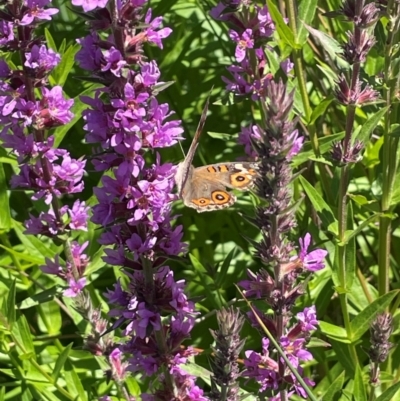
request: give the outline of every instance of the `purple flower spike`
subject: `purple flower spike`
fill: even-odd
[[[299,239],[300,247],[299,259],[302,263],[302,267],[310,271],[317,271],[323,269],[325,266],[323,261],[326,256],[328,252],[326,250],[318,249],[314,250],[309,253],[307,253],[308,248],[311,242],[311,236],[308,232],[303,239]]]

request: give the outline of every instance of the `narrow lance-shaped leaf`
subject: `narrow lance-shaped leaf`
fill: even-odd
[[[384,295],[377,299],[369,305],[363,310],[352,320],[350,325],[352,338],[351,339],[353,342],[358,341],[365,332],[369,329],[370,325],[377,314],[383,312],[390,304],[394,298],[400,292],[396,290],[397,291],[392,291]]]
[[[324,200],[315,188],[303,177],[299,176],[300,183],[301,183],[309,199],[322,221],[324,228],[337,235],[338,231],[338,224],[332,211],[328,204]]]
[[[358,401],[367,401],[367,397],[363,379],[363,373],[361,369],[360,365],[357,364],[356,367],[354,381],[353,391],[354,399]]]

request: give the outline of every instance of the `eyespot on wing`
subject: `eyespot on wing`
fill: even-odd
[[[191,202],[197,206],[200,207],[204,207],[208,206],[211,202],[211,200],[206,198],[200,198],[196,199],[192,199]]]
[[[253,181],[253,177],[252,176],[247,174],[247,173],[240,172],[238,173],[232,174],[230,177],[230,181],[232,186],[241,188],[249,186]]]
[[[230,202],[231,202],[232,197],[231,196],[229,193],[222,191],[218,190],[212,192],[212,199],[215,204],[220,205],[226,204]]]

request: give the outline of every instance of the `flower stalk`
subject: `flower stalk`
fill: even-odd
[[[306,348],[308,332],[316,327],[315,307],[306,308],[297,318],[304,318],[306,324],[296,323],[292,311],[297,298],[302,295],[301,273],[308,271],[312,272],[322,269],[326,251],[319,249],[308,252],[311,241],[310,233],[300,240],[300,250],[296,256],[295,245],[289,238],[289,231],[297,225],[294,217],[296,205],[293,201],[292,187],[293,175],[290,163],[292,157],[300,151],[304,140],[295,128],[297,120],[292,117],[294,92],[289,92],[283,80],[275,80],[268,67],[268,60],[264,52],[264,47],[275,28],[266,6],[262,7],[241,1],[240,7],[233,12],[229,12],[226,3],[219,3],[210,14],[215,18],[230,22],[234,28],[229,31],[230,38],[237,43],[235,53],[236,64],[227,68],[234,80],[223,78],[227,85],[227,90],[234,93],[237,97],[251,99],[262,112],[263,119],[256,124],[242,130],[239,138],[249,156],[259,161],[259,176],[256,183],[256,192],[262,203],[256,210],[256,216],[253,223],[260,228],[262,239],[256,246],[256,255],[260,260],[263,267],[256,273],[248,271],[249,279],[239,283],[247,299],[263,300],[274,313],[268,314],[253,307],[248,316],[253,326],[262,333],[261,321],[279,344],[287,358],[281,358],[268,338],[262,338],[262,352],[246,350],[244,377],[255,379],[260,386],[260,397],[274,399],[285,400],[295,393],[303,397],[309,392],[303,386],[312,386],[313,382],[307,378],[300,383],[288,366],[288,360],[297,369],[296,373],[303,374],[300,362],[313,358]],[[291,70],[292,64],[287,60],[280,64],[286,74]]]

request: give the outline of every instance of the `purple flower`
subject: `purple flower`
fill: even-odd
[[[160,77],[160,71],[156,62],[156,61],[152,60],[151,62],[145,63],[141,66],[141,75],[136,77],[135,76],[135,80],[143,82],[144,86],[149,86],[153,85],[157,83]]]
[[[88,213],[90,209],[91,208],[86,206],[85,202],[81,202],[78,200],[76,200],[73,205],[72,209],[69,209],[68,211],[70,215],[70,220],[69,227],[73,230],[80,230],[87,231],[87,227]]]
[[[237,43],[236,49],[235,52],[236,62],[240,62],[244,60],[246,56],[246,50],[249,48],[253,48],[254,46],[254,41],[252,37],[253,33],[251,29],[246,29],[241,36],[236,31],[230,30],[229,33],[230,38]]]
[[[252,378],[258,382],[261,386],[260,390],[264,391],[267,389],[276,390],[279,386],[277,370],[278,372],[278,363],[269,357],[269,341],[267,338],[263,338],[262,343],[262,352],[260,353],[250,350],[245,351],[246,357],[244,361],[245,369],[242,376]]]
[[[19,24],[22,25],[29,25],[33,22],[35,18],[39,20],[51,20],[51,16],[58,13],[60,11],[55,8],[44,9],[44,7],[52,1],[50,0],[25,0],[25,6],[27,7],[27,11],[24,15]]]
[[[263,6],[262,8],[257,7],[258,12],[257,14],[257,18],[259,22],[258,26],[259,28],[259,32],[261,37],[270,37],[273,33],[275,30],[275,26],[272,19],[267,6]]]
[[[242,145],[244,145],[246,154],[253,158],[256,158],[258,154],[257,153],[254,149],[253,144],[253,142],[261,139],[260,128],[256,125],[252,125],[248,127],[242,127],[241,131],[239,134],[238,143]]]
[[[25,228],[26,226],[25,234],[37,235],[41,234],[49,237],[53,237],[61,232],[61,228],[56,218],[50,209],[49,213],[41,212],[38,218],[30,214],[30,219],[25,221]]]
[[[299,259],[302,263],[302,267],[310,271],[317,271],[323,269],[325,266],[323,261],[326,256],[328,252],[325,250],[317,249],[308,253],[308,248],[311,242],[311,236],[308,232],[303,239],[299,239],[300,247]]]
[[[32,51],[25,54],[26,60],[24,65],[32,69],[41,69],[45,72],[49,72],[56,66],[57,66],[61,59],[60,54],[56,53],[51,49],[47,49],[45,45],[40,46],[34,45],[31,50]]]
[[[164,28],[157,30],[161,25],[163,17],[157,17],[151,22],[152,11],[150,7],[146,13],[145,20],[145,24],[149,25],[144,31],[145,36],[149,42],[156,44],[159,48],[163,49],[162,40],[170,35],[173,29],[168,28]]]
[[[104,65],[104,57],[102,52],[99,46],[99,37],[96,32],[92,32],[91,34],[82,39],[77,39],[77,43],[78,43],[83,47],[76,53],[76,59],[82,68],[91,71],[100,71],[103,63]]]
[[[298,369],[300,361],[305,361],[313,359],[312,354],[304,348],[306,341],[304,338],[298,338],[293,341],[289,340],[285,335],[280,338],[280,344],[285,353],[292,365]]]
[[[154,246],[158,238],[154,237],[149,237],[145,239],[145,241],[142,240],[139,235],[134,233],[129,240],[126,241],[129,250],[133,252],[133,256],[135,261],[137,261],[139,257],[149,252]]]
[[[32,125],[33,119],[36,119],[38,115],[38,105],[31,101],[27,101],[21,97],[15,104],[14,112],[12,113],[12,117],[21,121],[23,126],[26,127]]]
[[[282,69],[285,73],[287,75],[294,67],[294,63],[291,62],[289,58],[280,63],[280,65]]]
[[[88,12],[93,10],[96,8],[105,8],[107,4],[108,0],[72,0],[72,4],[75,6],[80,6],[83,8],[84,12]]]
[[[123,355],[120,349],[116,348],[110,353],[109,358],[110,364],[112,371],[112,377],[118,382],[120,382],[125,378],[126,374],[126,369],[128,365],[127,363],[123,363],[122,361]]]
[[[14,35],[13,26],[12,22],[4,21],[6,20],[2,19],[0,21],[0,46],[4,46],[6,45],[10,42],[14,40]]]
[[[73,117],[73,113],[69,112],[74,102],[73,99],[64,99],[61,86],[55,86],[50,90],[44,87],[42,89],[42,98],[40,102],[41,110],[39,117],[37,119],[37,124],[41,127],[48,127],[48,128],[69,123]]]
[[[292,146],[287,155],[288,160],[292,159],[291,158],[299,153],[303,146],[304,141],[304,137],[300,136],[298,130],[294,130],[288,137],[287,140],[289,143],[292,142]]]
[[[161,328],[161,324],[160,315],[148,309],[143,301],[138,306],[135,316],[134,320],[128,325],[125,331],[126,334],[134,334],[143,340],[147,335],[147,329],[150,325],[154,330],[159,331]]]
[[[60,266],[59,259],[59,255],[56,255],[54,261],[54,262],[50,259],[46,257],[45,260],[46,264],[39,267],[45,273],[60,276],[62,272],[62,267]]]
[[[65,297],[69,297],[72,298],[77,296],[82,290],[85,287],[86,283],[86,279],[87,278],[83,277],[76,281],[75,279],[71,278],[68,283],[69,287],[69,288],[64,291],[63,294]]]
[[[101,69],[102,72],[110,70],[115,76],[120,77],[121,75],[121,69],[128,63],[124,60],[123,60],[122,56],[119,50],[118,50],[113,47],[111,47],[111,49],[104,52],[104,58],[106,63]]]
[[[306,332],[307,331],[315,330],[317,329],[318,321],[316,318],[316,309],[314,305],[312,306],[304,309],[303,312],[299,312],[296,316],[299,321],[301,322],[302,330],[302,331]]]

